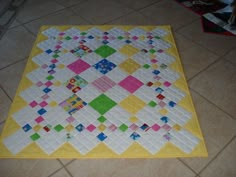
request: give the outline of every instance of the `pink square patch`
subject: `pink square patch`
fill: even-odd
[[[50,87],[53,83],[50,81],[48,81],[44,84],[48,87]]]
[[[154,124],[151,128],[155,131],[157,131],[161,128],[158,124]]]
[[[172,84],[170,82],[166,81],[165,80],[164,84],[167,88],[168,87]]]
[[[139,80],[136,78],[132,76],[129,76],[127,77],[119,83],[119,85],[131,93],[133,93],[143,85],[143,83]]]
[[[44,119],[44,118],[40,116],[34,120],[38,123],[39,123],[45,120]]]
[[[35,84],[39,87],[43,85],[44,84],[40,81]]]
[[[70,123],[72,123],[75,119],[75,118],[71,116],[66,119],[66,121]]]
[[[44,107],[48,105],[48,103],[44,101],[39,104],[41,107]]]
[[[80,59],[77,60],[69,65],[67,67],[74,72],[74,73],[79,74],[88,69],[89,67],[90,69],[90,65],[84,61]]]
[[[138,129],[140,127],[136,126],[138,125],[132,124],[129,128],[134,131]]]
[[[29,105],[33,108],[39,104],[35,101],[32,101]]]
[[[92,124],[90,124],[86,129],[91,132],[95,129],[97,128]]]
[[[99,78],[93,82],[92,81],[92,85],[100,91],[103,92],[105,92],[111,88],[116,85],[116,83],[106,76],[103,76]]]

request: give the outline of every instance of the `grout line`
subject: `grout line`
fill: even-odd
[[[68,8],[78,5],[80,3],[82,3],[86,1],[84,0],[80,0],[74,4],[67,6],[63,5],[62,3],[58,2],[55,0],[52,1],[66,8]]]
[[[221,56],[220,58],[219,56],[217,59],[204,68],[198,72],[193,76],[188,79],[188,83],[189,82],[199,75],[203,72],[205,71],[213,65],[222,60]]]
[[[235,135],[232,139],[231,138],[227,144],[226,142],[226,144],[213,158],[209,161],[205,167],[200,170],[198,174],[200,174],[208,167],[209,167],[210,164],[224,151],[231,143],[236,137]]]
[[[184,35],[183,35],[182,35],[182,34],[182,33],[179,32],[180,30],[187,26],[192,24],[200,19],[200,15],[199,18],[197,18],[187,24],[182,26],[175,30],[175,33],[176,31],[179,35],[180,34],[183,36],[185,37],[186,38]],[[193,43],[194,41],[191,40]],[[189,38],[186,39],[188,39],[189,41]],[[198,45],[199,45],[199,44],[198,43]]]
[[[236,66],[236,63],[233,62],[228,59],[225,59],[225,60],[235,66]]]
[[[0,87],[0,88],[9,99],[10,99],[12,105],[13,100],[5,90],[1,84]]]
[[[134,9],[130,7],[125,5],[126,4],[121,4],[123,7],[131,9],[132,11],[119,17],[113,19],[107,22],[106,22],[102,24],[107,24],[119,19],[131,14],[135,12],[139,13],[139,14],[144,16],[144,17],[148,19],[145,15],[140,12],[139,11],[155,4],[157,4],[161,2],[163,0],[160,0],[160,1],[152,3],[139,9]],[[112,1],[115,2],[117,3],[117,1]]]
[[[132,9],[138,12],[139,11],[154,5],[159,3],[163,1],[164,0],[159,0],[159,1],[151,3],[151,4],[145,6],[138,9]]]
[[[131,14],[135,12],[135,11],[132,10],[132,11],[128,13],[121,16],[115,18],[111,20],[109,20],[109,21],[102,24],[103,25],[107,24],[119,19]]]
[[[63,167],[66,172],[72,177],[74,176],[70,173],[70,172],[66,167],[67,165],[73,161],[74,161],[74,159],[70,162],[65,165],[59,160],[61,159],[57,159],[59,162]]]
[[[63,166],[61,167],[50,174],[48,177],[50,177],[57,173],[59,171],[64,168]]]
[[[25,24],[20,25],[28,32],[35,37],[37,37],[37,35],[30,31],[25,25]],[[34,40],[36,40],[35,38]]]
[[[180,158],[177,158],[180,162],[188,168],[196,175],[198,175],[198,173],[187,164]]]
[[[66,166],[64,168],[68,174],[72,177],[73,177],[73,176],[69,170],[68,170]]]
[[[5,66],[1,68],[0,67],[0,71],[9,67],[13,65],[23,61],[27,59],[25,57],[24,59],[20,59],[16,61],[15,61],[12,63]]]
[[[196,93],[202,97],[211,104],[216,107],[231,118],[231,119],[236,120],[233,116],[221,108],[213,102],[207,98],[197,91],[192,88],[190,88],[191,90],[192,91]]]
[[[50,15],[54,15],[52,14],[57,13],[66,9],[68,8],[63,8],[56,11],[52,12],[51,12],[45,15],[40,16],[40,17],[30,20],[26,22],[22,22],[18,19],[17,18],[16,16],[16,18],[18,21],[21,25],[25,25],[26,24],[37,20],[47,16]]]

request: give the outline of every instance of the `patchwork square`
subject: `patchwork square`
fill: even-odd
[[[87,105],[88,104],[81,99],[81,98],[74,94],[59,104],[59,106],[60,106],[70,115],[71,115],[83,108],[83,107]]]
[[[76,74],[80,74],[81,73],[91,67],[90,66],[90,65],[84,61],[80,59],[78,60],[77,60],[69,65],[67,67]]]
[[[66,87],[74,93],[76,93],[80,90],[87,85],[88,85],[88,82],[84,79],[78,75],[75,76],[68,80],[65,84]]]
[[[91,53],[92,51],[90,48],[84,45],[80,45],[80,46],[75,48],[70,51],[71,53],[78,57],[81,57],[88,53]]]
[[[138,63],[131,59],[128,59],[126,60],[119,65],[119,66],[121,69],[129,74],[131,74],[141,67]]]
[[[46,26],[42,27],[35,45],[30,56],[26,70],[15,98],[0,140],[0,158],[104,158],[145,158],[206,156],[207,152],[191,99],[183,73],[173,38],[169,26],[104,26]]]
[[[140,88],[143,84],[141,81],[136,78],[132,76],[129,76],[127,77],[119,83],[120,86],[125,89],[131,93],[133,93]]]
[[[93,82],[92,83],[93,86],[103,93],[104,92],[105,92],[111,88],[116,85],[116,83],[106,76],[101,76],[103,77],[99,78]]]
[[[116,52],[116,50],[111,47],[107,45],[103,45],[101,46],[95,50],[95,54],[96,53],[102,57],[102,58],[106,58]]]
[[[114,69],[116,66],[115,64],[111,62],[106,59],[104,59],[98,62],[98,63],[93,66],[93,67],[103,74],[105,74]]]
[[[139,111],[146,105],[145,102],[142,101],[142,100],[137,97],[133,95],[130,95],[121,102],[120,103],[119,105],[124,109],[133,114],[135,114]]]
[[[90,106],[102,115],[104,114],[118,103],[115,102],[104,94],[102,94],[96,98],[89,103]]]
[[[131,45],[125,45],[118,51],[121,53],[129,57],[133,56],[134,55],[140,51],[140,50],[136,48]]]

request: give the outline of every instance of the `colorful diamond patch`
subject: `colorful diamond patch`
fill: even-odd
[[[74,94],[68,98],[64,101],[59,104],[65,111],[71,115],[73,114],[84,107],[85,106],[88,104],[81,99],[81,98]]]

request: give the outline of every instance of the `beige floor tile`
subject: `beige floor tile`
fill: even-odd
[[[188,79],[194,76],[199,72],[208,66],[217,59],[218,59],[218,56],[217,55],[202,47],[187,39],[181,35],[177,33],[174,33],[176,42],[184,69],[187,80]]]
[[[5,174],[4,175],[4,177],[46,177],[48,176],[61,167],[60,163],[56,160],[25,160],[7,159],[0,159],[0,167],[1,175]]]
[[[58,159],[64,164],[62,165],[66,165],[74,159]]]
[[[34,41],[35,37],[31,34],[24,28],[21,26],[10,29],[6,32],[3,37],[0,41],[0,49],[1,57],[0,68],[2,68],[6,66],[19,60],[24,59],[28,55]]]
[[[127,15],[113,21],[108,23],[109,24],[111,24],[116,25],[114,24],[121,25],[150,25],[153,23],[150,20],[141,14],[137,12],[133,12],[133,13]]]
[[[41,1],[34,0],[30,0],[32,1],[27,1],[24,5],[20,10],[20,11],[17,17],[17,20],[22,23],[26,23],[27,22],[38,18],[48,14],[59,10],[64,8],[64,6],[62,6],[55,2],[51,0],[39,0]]]
[[[236,118],[236,111],[235,107],[236,99],[236,66],[224,60],[221,60],[213,65],[205,71],[201,73],[194,78],[190,81],[190,87],[208,99],[228,113]]]
[[[37,34],[39,30],[39,28],[43,25],[75,25],[84,24],[88,24],[88,22],[87,22],[79,16],[72,13],[71,11],[67,10],[63,10],[56,13],[52,14],[48,16],[43,17],[39,19],[26,24],[25,23],[25,27],[29,29],[29,30],[35,34]]]
[[[162,25],[170,25],[175,29],[177,29],[199,18],[199,16],[198,16],[192,12],[184,8],[177,3],[171,0],[166,0],[155,4],[140,11],[143,14],[152,20],[153,24]]]
[[[3,91],[0,87],[0,123],[6,119],[7,117],[8,111],[11,104],[11,101],[8,97]]]
[[[0,83],[1,83],[3,88],[12,99],[14,98],[16,90],[17,89],[23,73],[25,67],[26,61],[26,60],[20,62],[10,66],[2,70],[0,70]]]
[[[63,167],[62,169],[57,172],[51,176],[49,177],[71,177],[68,173]]]
[[[231,62],[236,64],[236,48],[232,50],[224,57]]]
[[[55,0],[56,2],[66,7],[67,7],[81,3],[83,0]]]
[[[90,22],[94,24],[102,24],[110,21],[116,18],[118,18],[130,12],[132,12],[132,10],[128,8],[123,6],[120,4],[113,1],[101,0],[98,1],[94,0],[89,0],[87,1],[82,3],[76,6],[71,8],[74,12],[83,17]]]
[[[202,177],[235,177],[236,175],[236,139],[234,139],[224,150],[224,151],[220,153],[218,157],[200,174],[201,176]]]
[[[71,173],[75,177],[81,177],[79,176],[87,177],[96,177],[100,176],[103,177],[107,176],[118,177],[132,177],[130,176],[139,177],[158,177],[156,176],[165,177],[192,177],[196,175],[191,171],[179,161],[176,159],[114,159],[100,160],[77,160],[68,165],[67,168]]]
[[[128,7],[133,9],[137,10],[141,8],[143,8],[152,4],[161,0],[114,0],[117,2],[123,4]]]
[[[203,32],[200,19],[199,21],[198,19],[197,21],[182,28],[177,32],[179,32],[185,36],[199,44],[208,49],[219,55],[223,55],[224,53],[228,51],[234,47],[236,47],[236,38],[231,36],[228,36],[213,34]]]
[[[196,110],[197,111],[200,123],[208,150],[209,156],[208,158],[182,158],[182,160],[198,173],[199,172],[206,166],[209,162],[236,134],[236,121],[231,118],[223,112],[196,93],[192,91],[193,100],[195,104]]]

